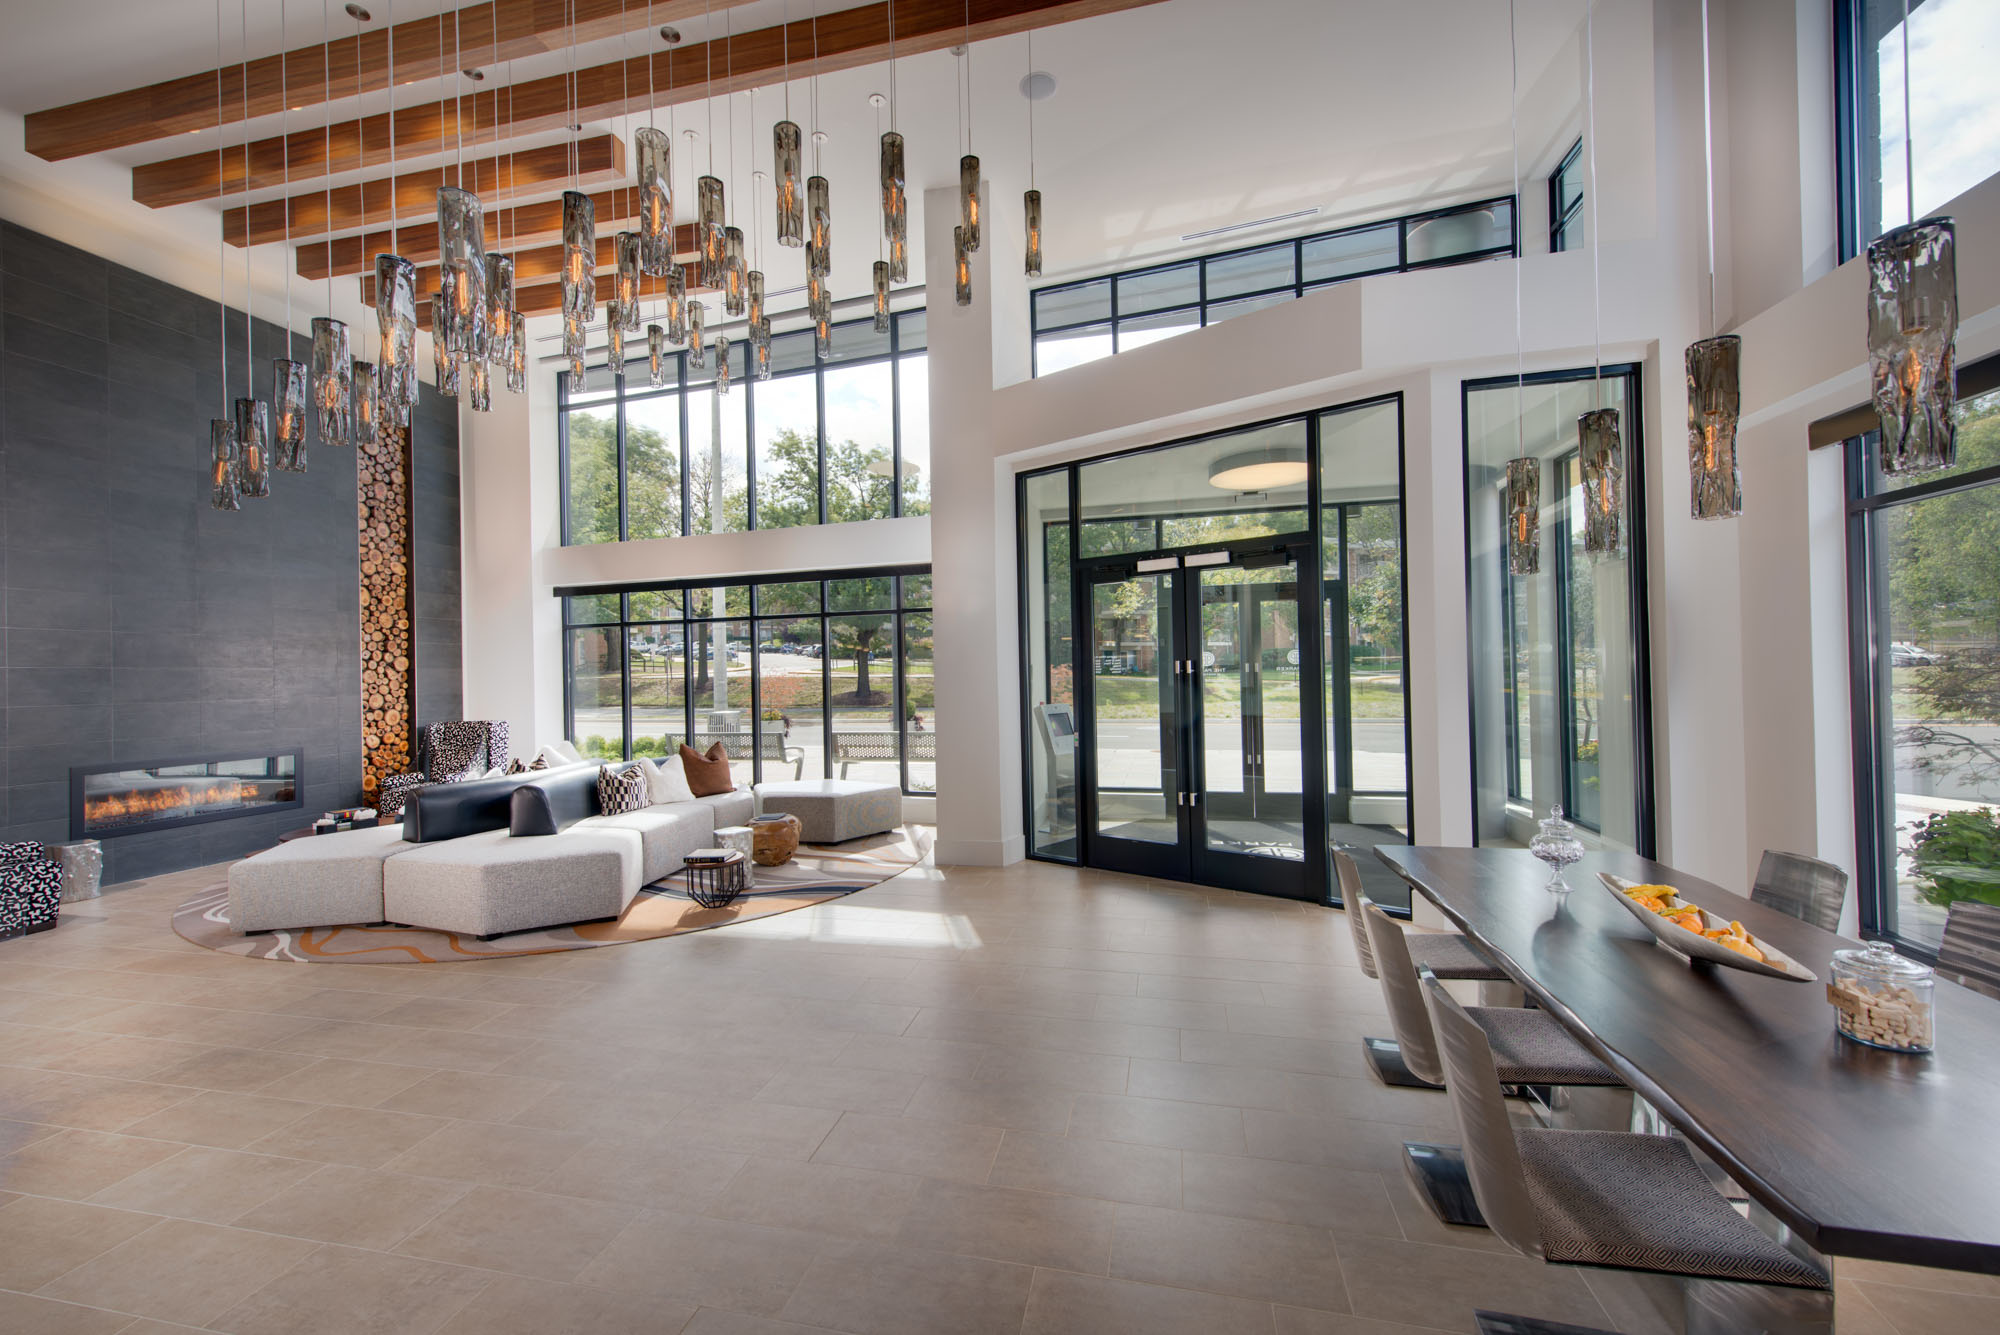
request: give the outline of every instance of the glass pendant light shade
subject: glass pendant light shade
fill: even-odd
[[[469,408],[477,412],[490,412],[490,366],[486,360],[474,359],[466,364],[464,370],[464,388]]]
[[[562,342],[564,355],[567,361],[572,391],[580,391],[588,386],[586,359],[587,331],[576,319],[565,313],[562,329]]]
[[[954,227],[955,295],[956,305],[969,306],[972,300],[972,292],[969,255],[964,227]]]
[[[1689,404],[1690,510],[1694,519],[1737,518],[1742,512],[1741,476],[1736,453],[1736,436],[1740,407],[1740,337],[1725,335],[1692,343],[1684,354]]]
[[[880,333],[887,333],[890,327],[890,315],[889,300],[890,290],[889,267],[885,260],[877,260],[872,267],[874,310],[874,331]]]
[[[825,279],[808,271],[806,286],[806,311],[810,319],[816,323],[820,321],[823,307],[830,306]]]
[[[897,233],[888,238],[888,262],[890,266],[890,275],[892,283],[904,283],[908,281],[908,252],[907,219]]]
[[[807,265],[809,274],[825,277],[830,271],[830,188],[826,177],[816,175],[808,178],[807,187],[808,239],[807,248]]]
[[[510,344],[508,354],[506,379],[508,391],[515,393],[524,393],[527,387],[527,338],[525,322],[519,309],[510,310]]]
[[[353,416],[352,364],[346,324],[322,316],[312,321],[313,358],[311,376],[311,391],[322,443],[333,446],[349,446],[353,440]]]
[[[489,252],[484,258],[488,337],[488,360],[502,367],[506,366],[511,356],[514,307],[514,265],[511,257]]]
[[[981,233],[980,162],[977,156],[968,154],[961,158],[960,174],[961,225],[965,234],[965,249],[970,252],[979,250]]]
[[[432,329],[432,340],[436,386],[439,394],[457,398],[461,389],[460,366],[442,333],[439,318],[434,314]],[[442,288],[431,296],[432,312],[442,311],[448,304],[450,299],[451,274],[440,274]]]
[[[397,255],[378,254],[376,258],[376,303],[381,344],[377,368],[379,412],[397,425],[406,425],[417,396],[415,297],[415,267],[411,262]]]
[[[1884,474],[1913,475],[1948,468],[1955,462],[1955,339],[1958,325],[1954,221],[1936,216],[1888,231],[1867,247],[1870,284],[1868,334],[1874,401],[1881,427],[1881,467]]]
[[[649,383],[652,388],[661,388],[666,385],[667,343],[665,330],[659,324],[649,324],[646,329],[648,353]]]
[[[687,345],[689,352],[689,365],[695,368],[703,368],[706,364],[706,354],[705,313],[703,305],[698,299],[689,299],[686,304],[687,328]]]
[[[1540,542],[1539,515],[1540,461],[1531,457],[1511,459],[1506,466],[1507,555],[1509,573],[1516,576],[1531,575],[1539,572]]]
[[[563,193],[562,343],[574,388],[581,389],[587,380],[585,357],[588,322],[596,316],[595,283],[596,252],[594,206],[588,196],[574,190]]]
[[[270,458],[268,444],[266,405],[261,401],[249,398],[241,398],[234,401],[235,432],[238,466],[239,493],[246,498],[269,497]]]
[[[752,330],[751,343],[754,378],[760,381],[769,379],[772,371],[772,348],[769,321],[764,318]]]
[[[1585,551],[1597,556],[1616,556],[1622,552],[1624,535],[1623,516],[1625,480],[1618,410],[1607,408],[1586,412],[1579,417],[1579,464],[1582,477],[1582,498],[1585,514]]]
[[[379,431],[380,415],[379,387],[374,363],[357,360],[352,363],[351,382],[353,389],[353,439],[356,444],[371,444],[376,438]]]
[[[281,471],[305,472],[307,468],[307,366],[303,363],[287,359],[276,359],[274,363],[273,404],[275,417],[273,436],[273,463]]]
[[[614,239],[615,273],[615,306],[612,322],[627,331],[636,331],[641,325],[640,309],[642,285],[642,235],[636,232],[620,231]]]
[[[728,394],[730,379],[730,363],[731,341],[726,334],[718,333],[713,341],[716,361],[714,380],[717,392],[721,394]]]
[[[1042,198],[1039,191],[1031,189],[1025,192],[1023,198],[1026,233],[1025,274],[1030,277],[1039,277],[1042,273]]]
[[[634,131],[634,155],[636,160],[639,190],[638,212],[641,243],[641,266],[646,274],[657,277],[665,275],[674,262],[673,232],[674,228],[670,136],[654,127],[644,127]]]
[[[800,126],[784,119],[774,126],[774,170],[777,234],[779,245],[798,248],[804,241],[804,205]]]
[[[485,360],[489,355],[489,329],[482,205],[478,197],[467,190],[441,186],[437,195],[440,272],[450,279],[443,326],[446,346],[454,357]],[[434,337],[440,325],[434,309],[433,328]]]
[[[747,321],[750,328],[750,336],[755,339],[757,327],[766,323],[765,312],[765,277],[760,271],[750,271],[746,276],[746,289]]]
[[[903,136],[893,130],[882,134],[880,142],[880,180],[884,236],[890,238],[897,234],[899,223],[907,224],[907,180],[905,164],[905,142]]]
[[[686,344],[687,339],[686,318],[687,296],[686,270],[677,264],[669,271],[666,281],[666,330],[668,341],[678,345]]]
[[[699,286],[718,290],[724,285],[723,271],[726,259],[724,232],[724,186],[720,179],[711,175],[703,175],[698,179],[699,241],[701,268]]]
[[[210,426],[211,454],[211,504],[214,509],[226,511],[240,510],[237,454],[234,421],[226,419],[212,419]]]
[[[623,342],[623,329],[619,317],[620,313],[616,303],[612,303],[607,311],[606,326],[606,363],[614,378],[622,374],[624,361]]]
[[[743,316],[746,308],[747,269],[744,252],[744,234],[740,228],[732,226],[724,228],[725,260],[723,291],[725,312],[731,317]]]

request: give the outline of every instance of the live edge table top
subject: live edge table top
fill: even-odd
[[[1523,850],[1381,846],[1377,855],[1493,957],[1496,963],[1781,1220],[1822,1253],[2000,1274],[2000,1002],[1941,979],[1937,984],[1936,1051],[1928,1055],[1895,1054],[1859,1046],[1836,1035],[1825,988],[1833,952],[1854,943],[1664,865],[1630,854],[1593,853],[1565,873],[1574,890],[1566,896],[1547,893],[1548,868]],[[1675,885],[1684,897],[1743,925],[1819,975],[1820,983],[1804,984],[1688,961],[1661,947],[1596,878],[1600,870],[1637,881]]]

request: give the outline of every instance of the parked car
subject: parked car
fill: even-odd
[[[1891,666],[1899,667],[1931,666],[1941,661],[1941,655],[1910,642],[1892,642],[1890,648]]]

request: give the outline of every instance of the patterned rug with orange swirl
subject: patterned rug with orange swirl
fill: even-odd
[[[178,936],[206,948],[243,957],[308,962],[394,964],[465,961],[588,949],[729,926],[824,903],[876,884],[918,864],[929,854],[933,836],[929,827],[906,826],[897,831],[832,846],[802,845],[792,861],[779,867],[755,867],[755,886],[726,908],[703,909],[686,896],[678,874],[644,888],[617,920],[529,930],[488,941],[457,933],[393,925],[353,925],[278,931],[248,936],[235,933],[227,922],[227,884],[212,886],[177,907],[171,921]]]

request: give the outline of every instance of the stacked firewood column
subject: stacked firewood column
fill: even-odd
[[[414,726],[414,623],[412,594],[411,449],[409,428],[384,423],[374,438],[361,442],[357,452],[357,508],[360,585],[362,731],[364,744],[364,802],[377,803],[383,777],[412,769]]]

